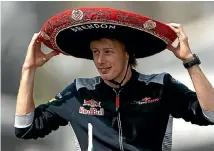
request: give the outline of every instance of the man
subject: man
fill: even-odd
[[[77,78],[67,87],[52,100],[48,103],[35,107],[33,96],[33,91],[34,75],[37,68],[42,66],[53,57],[60,53],[55,51],[45,54],[40,50],[41,42],[39,38],[40,33],[34,35],[28,49],[22,72],[22,76],[17,101],[15,124],[15,133],[17,137],[24,139],[35,139],[44,137],[61,126],[64,126],[70,123],[74,130],[76,139],[75,143],[77,150],[114,151],[158,151],[171,149],[170,138],[168,141],[165,137],[171,137],[167,129],[171,127],[170,123],[171,117],[182,118],[188,122],[199,125],[214,125],[214,89],[200,69],[196,56],[192,54],[189,46],[187,37],[184,32],[182,27],[178,24],[173,23],[168,25],[177,35],[179,39],[179,43],[176,48],[169,44],[167,48],[179,59],[185,64],[195,87],[196,93],[190,90],[185,86],[174,79],[171,75],[167,73],[148,75],[141,74],[134,69],[136,62],[134,55],[130,50],[127,50],[126,43],[122,43],[118,39],[102,37],[95,39],[90,42],[90,47],[94,63],[100,75],[94,78]],[[192,59],[195,63],[191,63]],[[186,65],[187,61],[190,64]]]

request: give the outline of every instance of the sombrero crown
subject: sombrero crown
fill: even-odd
[[[124,43],[126,47],[129,51],[133,52],[136,58],[142,58],[153,55],[162,51],[177,38],[176,34],[172,31],[170,27],[160,22],[150,18],[137,14],[120,10],[109,8],[79,8],[65,11],[56,15],[46,21],[41,30],[41,39],[45,45],[54,50],[59,51],[67,55],[71,55],[78,58],[92,59],[92,54],[90,50],[90,41],[101,38],[113,38],[118,40]]]

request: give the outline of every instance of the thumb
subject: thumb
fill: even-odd
[[[167,49],[171,51],[175,51],[176,48],[172,45],[168,45],[167,48]]]
[[[56,51],[52,51],[46,54],[46,59],[48,59],[48,60],[55,56],[60,54],[60,53]]]

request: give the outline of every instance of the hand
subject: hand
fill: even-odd
[[[186,62],[192,59],[193,58],[193,54],[192,54],[189,46],[188,39],[181,25],[179,24],[173,23],[168,24],[168,26],[177,34],[179,41],[178,45],[179,46],[175,47],[172,45],[168,45],[167,48],[168,49],[173,52],[175,56],[179,59],[180,59],[184,62]]]
[[[28,47],[27,53],[23,67],[23,69],[37,69],[35,68],[43,66],[46,62],[47,62],[54,56],[59,55],[59,52],[55,51],[52,51],[46,54],[41,51],[41,42],[38,37],[40,33],[35,33]]]

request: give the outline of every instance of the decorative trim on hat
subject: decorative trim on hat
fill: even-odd
[[[50,44],[54,50],[58,50],[67,55],[69,55],[60,49],[56,42],[56,38],[59,33],[64,30],[70,28],[76,27],[77,31],[84,27],[84,25],[89,24],[93,25],[96,24],[102,25],[106,27],[105,25],[120,26],[130,27],[131,28],[146,32],[160,39],[166,43],[167,44],[172,43],[172,42],[169,38],[165,37],[167,35],[160,35],[161,33],[159,28],[158,30],[158,24],[162,24],[159,22],[146,17],[142,18],[142,16],[131,13],[127,13],[113,9],[108,9],[102,10],[104,9],[74,9],[73,11],[69,10],[61,13],[57,15],[46,23],[43,29],[43,37],[46,41],[46,42]],[[159,30],[160,34],[158,32]],[[111,17],[114,16],[113,18]],[[85,30],[87,29],[82,29]]]

